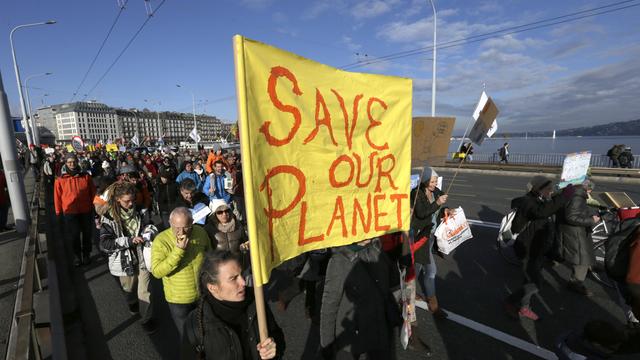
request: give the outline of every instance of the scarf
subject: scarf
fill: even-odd
[[[134,237],[138,235],[137,232],[139,225],[139,219],[136,213],[135,207],[128,210],[120,208],[120,217],[122,220],[122,224],[128,233],[129,236]]]
[[[231,328],[238,337],[242,346],[243,359],[248,360],[252,359],[251,347],[255,347],[257,344],[250,344],[249,340],[247,308],[253,301],[253,293],[249,288],[245,288],[245,300],[238,302],[225,301],[217,299],[207,291],[206,298],[207,303],[210,305],[215,315],[222,320],[223,323]]]
[[[235,222],[235,218],[231,218],[231,219],[228,223],[224,224],[220,222],[218,223],[217,227],[218,231],[222,232],[223,233],[229,233],[235,231],[236,224]]]

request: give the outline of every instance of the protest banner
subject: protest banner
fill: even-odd
[[[234,55],[246,207],[254,287],[261,340],[266,339],[267,334],[262,285],[268,282],[271,270],[284,261],[311,250],[344,245],[385,234],[409,229],[409,184],[411,161],[411,143],[412,81],[408,79],[386,76],[345,72],[270,46],[236,35],[234,39]]]
[[[74,147],[70,144],[67,144],[66,146],[67,152],[75,152],[75,151]]]
[[[481,145],[497,117],[499,111],[492,99],[483,92],[474,112],[473,116],[475,120],[474,126],[468,136],[471,141],[477,145]],[[496,128],[497,130],[497,123]]]
[[[266,284],[272,268],[306,251],[344,245],[409,228],[409,182],[411,162],[410,136],[411,132],[412,84],[410,79],[378,75],[345,72],[237,35],[234,40],[241,142],[249,234],[250,238],[254,281],[256,285]]]
[[[452,132],[455,124],[455,117],[414,117],[412,126],[412,143],[411,147],[412,151],[412,166],[424,166],[428,164],[432,166],[443,166],[446,160]]]
[[[563,164],[559,187],[563,188],[570,184],[580,184],[585,180],[586,180],[591,158],[591,152],[585,151],[586,152],[571,153],[566,155]]]
[[[106,151],[109,152],[118,152],[118,145],[113,143],[108,143],[106,146]]]
[[[76,152],[82,152],[84,149],[84,142],[80,136],[74,136],[71,141],[71,145]]]

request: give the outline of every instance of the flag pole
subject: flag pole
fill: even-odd
[[[470,146],[466,149],[465,156],[460,163],[456,170],[452,179],[445,192],[445,194],[449,195],[448,194],[456,178],[458,173],[467,157],[469,152],[471,148],[471,143]]]
[[[235,74],[238,111],[240,140],[242,161],[243,181],[245,196],[247,218],[247,222],[250,244],[250,254],[252,270],[254,294],[260,339],[260,343],[264,341],[268,338],[268,332],[265,302],[263,288],[263,282],[260,263],[261,261],[260,254],[262,250],[257,239],[257,231],[255,217],[254,194],[254,190],[251,186],[250,180],[253,176],[251,167],[252,155],[249,148],[250,140],[247,123],[248,119],[246,96],[245,67],[244,60],[244,38],[239,35],[234,35],[233,40]]]

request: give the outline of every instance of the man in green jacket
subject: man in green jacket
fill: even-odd
[[[193,226],[193,220],[190,210],[185,207],[178,207],[171,212],[169,221],[171,227],[158,235],[152,243],[152,274],[157,278],[162,279],[165,295],[172,317],[182,339],[183,326],[188,314],[196,307],[198,298],[198,273],[203,260],[203,254],[211,249],[210,241],[207,234],[201,226]]]

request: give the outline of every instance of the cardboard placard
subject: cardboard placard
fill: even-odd
[[[443,166],[446,160],[452,132],[455,124],[455,117],[413,117],[412,142],[412,166]]]

